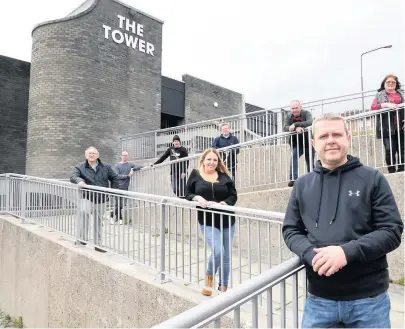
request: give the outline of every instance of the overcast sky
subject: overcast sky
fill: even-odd
[[[393,48],[380,50],[363,56],[364,90],[378,89],[385,74],[394,72],[404,84],[405,0],[342,0],[336,1],[315,0],[251,1],[207,0],[202,1],[178,0],[121,0],[132,6],[164,21],[163,30],[163,53],[162,74],[180,80],[182,74],[190,74],[244,94],[247,102],[267,108],[273,108],[288,104],[291,99],[309,101],[361,91],[360,74],[360,55],[368,50],[391,44]],[[28,61],[31,57],[31,31],[36,24],[65,16],[81,4],[84,0],[12,0],[1,2],[0,23],[1,38],[0,54]]]

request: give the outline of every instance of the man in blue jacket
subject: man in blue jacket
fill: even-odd
[[[234,145],[239,144],[238,138],[230,133],[230,127],[228,123],[223,123],[221,126],[221,135],[215,138],[212,143],[212,148],[219,149],[227,147]],[[237,156],[240,152],[239,148],[233,148],[220,152],[223,161],[226,165],[232,176],[232,178],[235,182],[235,176],[237,161]]]
[[[379,170],[361,165],[358,158],[348,155],[350,137],[346,122],[342,116],[333,114],[325,114],[313,120],[313,143],[319,158],[314,171],[298,178],[294,185],[287,208],[283,226],[283,237],[289,249],[299,256],[306,267],[308,282],[308,297],[306,301],[302,323],[302,328],[352,327],[361,328],[390,328],[390,301],[387,291],[389,284],[389,276],[386,254],[400,246],[403,229],[403,223],[391,189],[385,177]]]

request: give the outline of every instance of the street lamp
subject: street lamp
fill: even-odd
[[[392,45],[388,45],[386,46],[380,47],[363,53],[362,55],[361,53],[361,83],[362,101],[362,109],[364,112],[364,102],[363,85],[363,68],[362,61],[363,55],[376,51],[380,49],[387,48],[392,48]]]

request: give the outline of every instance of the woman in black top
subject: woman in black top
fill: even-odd
[[[199,170],[194,169],[191,174],[187,182],[186,193],[186,198],[191,201],[198,201],[199,205],[197,208],[206,208],[214,204],[220,204],[234,206],[237,200],[237,193],[234,182],[231,178],[228,170],[221,160],[216,149],[210,148],[205,150],[200,160],[200,166]],[[232,240],[235,229],[235,218],[230,211],[222,211],[213,213],[209,211],[198,211],[198,220],[202,231],[208,244],[213,252],[209,259],[206,281],[206,286],[201,293],[210,297],[212,293],[213,281],[213,277],[219,269],[219,285],[218,290],[223,291],[227,290],[230,268],[230,257],[232,245]],[[223,262],[221,266],[221,257]],[[215,265],[215,274],[213,269]]]

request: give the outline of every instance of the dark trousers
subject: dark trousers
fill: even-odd
[[[186,177],[182,178],[181,179],[181,174],[172,174],[171,177],[172,190],[177,197],[184,198],[185,196],[185,191]]]
[[[111,217],[115,217],[116,220],[122,220],[122,210],[123,208],[126,204],[127,199],[123,197],[117,197],[119,196],[115,197],[115,204],[114,209],[111,213]]]
[[[313,170],[314,166],[314,162],[315,152],[314,148],[312,146],[312,165],[311,167],[310,158],[310,150],[308,146],[306,147],[301,147],[293,146],[292,149],[292,154],[290,168],[290,181],[295,181],[298,177],[298,160],[305,152],[305,159],[307,170],[308,173]]]
[[[404,171],[404,161],[405,163],[404,152],[405,148],[404,145],[404,131],[399,132],[397,131],[393,135],[383,138],[383,143],[385,150],[385,160],[388,167],[388,173],[392,173]],[[396,168],[397,163],[398,167]]]

